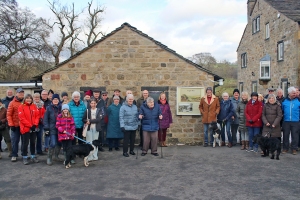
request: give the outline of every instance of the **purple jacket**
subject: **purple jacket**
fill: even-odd
[[[164,105],[158,100],[158,103],[160,107],[162,114],[163,117],[161,121],[160,119],[160,127],[161,129],[165,129],[170,127],[170,123],[172,123],[172,115],[169,104],[168,103],[167,101]]]

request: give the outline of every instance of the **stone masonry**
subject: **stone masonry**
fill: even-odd
[[[257,81],[258,86],[257,91],[264,94],[266,93],[266,89],[273,86],[275,88],[281,88],[281,79],[287,79],[290,84],[289,86],[293,86],[300,85],[299,79],[300,57],[300,31],[299,24],[281,13],[264,0],[257,0],[255,4],[253,0],[248,0],[248,11],[252,9],[251,6],[254,6],[251,16],[248,15],[248,23],[246,27],[237,50],[237,57],[239,66],[238,69],[238,82],[243,82],[244,91],[253,92],[251,87],[252,81]],[[260,59],[264,57],[268,53],[271,57],[271,65],[270,67],[271,81],[260,81]],[[280,40],[284,42],[284,61],[277,61],[277,44]],[[260,16],[260,31],[252,35],[252,20],[258,16]],[[247,53],[247,68],[241,68],[241,54]],[[270,26],[270,38],[265,40],[265,26],[268,22]],[[252,74],[254,71],[254,77]]]
[[[164,48],[143,35],[133,27],[126,23],[119,29],[91,47],[84,50],[55,69],[42,75],[43,84],[43,88],[47,89],[51,88],[56,92],[68,91],[69,95],[74,91],[79,91],[81,87],[105,87],[111,97],[115,88],[119,88],[122,92],[121,96],[125,96],[126,90],[132,90],[137,100],[141,95],[141,87],[160,87],[165,86],[169,87],[169,100],[173,116],[173,123],[168,133],[168,143],[202,144],[203,138],[203,129],[200,116],[176,116],[176,90],[177,86],[198,87],[204,87],[213,86],[214,74],[207,72],[184,60],[171,51],[168,51]]]

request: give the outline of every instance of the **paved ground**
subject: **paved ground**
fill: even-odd
[[[50,199],[54,200],[65,199],[93,199],[116,200],[120,199],[135,200],[206,199],[299,199],[300,191],[300,162],[299,155],[286,154],[281,156],[279,161],[260,157],[260,154],[246,152],[239,150],[239,145],[232,148],[222,147],[215,148],[198,146],[175,146],[163,148],[163,158],[153,156],[149,153],[144,157],[139,156],[137,160],[135,156],[123,157],[120,151],[99,153],[100,160],[93,162],[87,168],[83,166],[83,161],[77,158],[77,163],[69,169],[65,169],[62,163],[56,163],[52,166],[46,166],[46,156],[40,156],[40,163],[24,166],[20,160],[15,163],[10,162],[7,152],[2,153],[3,157],[0,161],[0,199]]]

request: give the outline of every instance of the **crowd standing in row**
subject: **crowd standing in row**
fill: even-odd
[[[166,132],[172,122],[172,114],[165,94],[161,93],[157,103],[150,97],[148,91],[144,89],[142,97],[135,101],[132,91],[128,90],[124,99],[120,96],[120,90],[116,89],[111,99],[107,97],[108,92],[97,90],[85,92],[83,100],[80,99],[80,93],[76,91],[72,93],[70,100],[67,92],[62,92],[61,96],[55,93],[51,90],[44,90],[40,93],[35,93],[33,96],[29,94],[24,95],[24,89],[18,88],[14,97],[11,89],[7,90],[7,97],[0,101],[0,125],[1,141],[3,136],[7,146],[12,163],[18,160],[19,144],[21,138],[21,155],[23,159],[23,164],[28,165],[30,160],[35,163],[39,162],[35,154],[43,155],[42,147],[43,135],[44,137],[44,151],[47,152],[47,164],[52,165],[54,161],[62,161],[66,159],[66,151],[68,147],[85,142],[92,143],[93,140],[100,140],[102,145],[107,143],[110,151],[114,150],[119,151],[119,140],[124,138],[123,145],[123,156],[135,155],[134,146],[136,132],[140,127],[141,137],[140,145],[142,148],[142,156],[146,155],[150,146],[152,156],[158,156],[157,149],[157,144],[159,140],[161,146],[166,146]],[[101,146],[94,153],[88,156],[88,161],[98,160],[98,151],[105,151]],[[63,149],[64,159],[59,158],[60,150]],[[30,155],[28,158],[28,146],[30,143]],[[75,164],[75,158],[71,158],[71,163]],[[83,129],[87,126],[86,133]]]
[[[274,93],[275,89],[271,88],[268,89],[268,94],[264,97],[256,92],[251,92],[250,99],[247,92],[242,92],[240,98],[240,93],[238,89],[233,90],[233,97],[229,98],[228,92],[223,92],[221,100],[212,93],[212,87],[207,87],[205,96],[201,99],[199,107],[202,117],[202,121],[204,125],[204,146],[208,147],[208,138],[209,124],[214,121],[217,121],[221,126],[221,130],[222,142],[221,146],[225,146],[225,131],[227,134],[228,142],[227,146],[230,148],[237,143],[237,129],[240,135],[241,150],[246,150],[250,152],[258,152],[258,144],[253,144],[252,140],[254,136],[260,133],[265,137],[274,137],[281,141],[282,137],[283,149],[282,153],[287,153],[290,147],[293,155],[297,154],[299,142],[300,122],[300,95],[299,88],[295,87],[288,88],[288,96],[284,99],[282,89],[277,89],[277,97]],[[213,141],[212,132],[210,134],[210,139],[211,147]],[[288,143],[291,135],[291,145]]]

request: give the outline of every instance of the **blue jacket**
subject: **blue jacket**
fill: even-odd
[[[50,105],[46,108],[46,112],[45,112],[43,120],[44,130],[49,131],[50,131],[50,134],[57,134],[56,123],[57,116],[61,113],[61,104],[59,104],[56,106],[51,103],[51,105]]]
[[[120,124],[119,118],[120,112],[121,104],[116,105],[113,103],[107,108],[108,122],[107,127],[107,131],[106,138],[119,138],[119,139],[124,137],[124,135],[121,129]]]
[[[138,116],[138,111],[137,106],[133,104],[134,105],[129,106],[125,100],[123,104],[121,107],[119,116],[120,126],[125,128],[125,130],[137,130],[139,121]]]
[[[237,107],[239,103],[241,100],[239,97],[237,101],[234,97],[231,97],[230,100],[233,106],[234,114],[234,118],[236,119],[232,120],[232,124],[239,124],[239,120],[236,114]]]
[[[226,121],[231,120],[232,120],[231,117],[235,115],[235,112],[234,107],[230,100],[224,101],[223,99],[220,103],[220,111],[217,117],[217,120],[219,121],[228,120]]]
[[[298,99],[296,98],[292,100],[288,97],[282,102],[283,120],[283,121],[292,122],[299,122],[300,120],[300,103]]]
[[[159,121],[159,115],[163,114],[162,113],[160,107],[157,103],[154,103],[154,106],[151,110],[148,106],[146,102],[141,106],[139,113],[139,114],[143,115],[142,123],[142,127],[143,131],[158,131],[159,129],[159,124],[158,119]]]
[[[83,101],[81,99],[78,106],[76,106],[74,101],[72,101],[74,100],[70,101],[68,105],[69,105],[70,111],[71,114],[74,119],[75,124],[76,128],[82,128],[84,124],[82,118],[83,120],[84,112],[86,112],[86,106],[85,106]]]
[[[4,104],[6,109],[7,109],[9,104],[14,98],[14,96],[13,96],[10,98],[6,96],[6,97],[2,99],[2,103]]]

